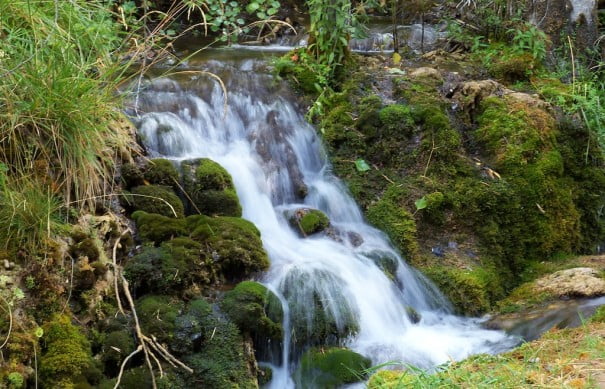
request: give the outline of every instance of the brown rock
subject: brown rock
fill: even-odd
[[[539,292],[547,292],[560,297],[564,296],[585,297],[592,297],[605,295],[605,280],[600,277],[598,271],[594,269],[585,267],[580,267],[559,271],[544,277],[536,281],[536,290]]]

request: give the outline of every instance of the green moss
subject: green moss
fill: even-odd
[[[102,347],[103,352],[101,358],[101,359],[105,366],[105,372],[110,373],[110,376],[117,374],[119,370],[119,367],[124,359],[135,349],[135,344],[133,334],[127,331],[122,330],[120,331],[114,331],[106,335],[106,337]]]
[[[98,260],[100,255],[99,246],[100,248],[100,242],[99,242],[93,238],[88,237],[76,243],[70,247],[70,254],[75,258],[84,257],[88,258],[89,262],[93,262]]]
[[[468,270],[438,266],[421,269],[440,289],[448,298],[459,312],[471,315],[477,315],[489,311],[493,301],[497,295],[501,297],[502,293],[497,274],[483,268],[477,267],[472,270]]]
[[[135,164],[131,163],[127,163],[122,165],[120,170],[122,183],[123,183],[125,188],[129,189],[136,186],[144,185],[144,181],[145,179],[143,175],[143,171]]]
[[[166,296],[148,295],[137,301],[136,306],[141,327],[144,333],[149,336],[154,335],[161,342],[168,342],[174,337],[175,321],[184,306],[181,301]]]
[[[25,380],[22,374],[21,374],[17,372],[12,372],[7,375],[8,387],[10,389],[20,389],[24,386]]]
[[[250,222],[244,219],[232,217],[204,217],[195,220],[197,225],[191,235],[193,239],[204,241],[208,252],[218,265],[224,277],[228,280],[240,280],[254,272],[266,270],[269,266],[269,261],[266,253],[263,248],[259,230]]]
[[[290,83],[298,90],[310,96],[316,96],[318,93],[318,85],[320,81],[314,71],[306,64],[302,61],[300,61],[301,56],[307,55],[301,50],[293,50],[277,60],[274,65],[276,73],[280,76],[292,81]]]
[[[135,220],[140,238],[146,241],[151,241],[157,243],[170,239],[171,237],[187,235],[188,233],[184,219],[177,219],[170,217],[163,216],[158,214],[153,214],[142,211],[137,211],[132,214],[131,218]]]
[[[590,319],[591,324],[592,323],[605,323],[605,305],[603,305],[598,308]]]
[[[412,257],[417,253],[418,248],[416,238],[416,225],[413,216],[403,207],[402,203],[405,199],[405,194],[398,185],[392,184],[388,188],[384,195],[375,203],[369,206],[366,213],[369,222],[386,233],[392,241],[401,251],[404,255]]]
[[[139,210],[151,213],[159,214],[170,217],[184,217],[184,207],[182,202],[170,187],[155,185],[145,185],[132,188],[131,192],[134,196],[128,196],[134,210]]]
[[[193,203],[192,205],[193,211],[198,211],[207,215],[232,216],[241,216],[241,206],[230,175],[226,170],[217,163],[207,158],[185,161],[181,165],[183,173],[183,187],[188,197]]]
[[[379,114],[380,119],[383,125],[383,136],[394,137],[409,137],[414,129],[414,121],[412,117],[410,107],[405,105],[397,104],[392,104],[382,109]]]
[[[355,128],[362,133],[367,141],[369,141],[376,138],[379,134],[382,124],[380,116],[380,109],[382,106],[382,101],[380,97],[376,95],[371,95],[361,99],[358,105],[357,109],[359,113],[357,120],[355,122]]]
[[[283,330],[281,324],[283,320],[283,314],[280,302],[276,296],[263,285],[252,281],[245,281],[240,283],[232,290],[226,293],[220,305],[222,309],[233,322],[238,326],[242,333],[249,334],[257,338],[265,338],[274,339],[278,341],[282,339],[283,335]]]
[[[302,215],[303,216],[297,221],[297,225],[303,234],[305,236],[307,236],[319,232],[323,231],[329,227],[330,223],[329,218],[322,211],[314,209],[310,209]]]
[[[92,356],[89,342],[79,328],[72,324],[70,318],[66,315],[55,315],[50,322],[46,323],[43,327],[44,333],[42,340],[43,345],[39,371],[41,384],[45,387],[54,388],[74,388],[76,383],[83,380],[82,374],[92,365]]]
[[[177,189],[179,180],[179,174],[173,163],[171,161],[164,159],[151,159],[148,163],[144,171],[143,176],[145,180],[154,185],[168,186]]]
[[[184,375],[186,387],[197,387],[201,381],[205,387],[214,388],[239,388],[243,389],[258,388],[255,372],[249,367],[254,363],[253,356],[245,352],[243,340],[235,324],[206,309],[210,306],[198,302],[195,308],[199,314],[200,330],[197,334],[201,334],[199,347],[199,351],[186,357],[185,362],[194,370],[194,374]]]
[[[258,382],[261,387],[267,384],[272,380],[273,376],[273,371],[271,367],[267,366],[260,366],[258,372],[257,376]]]
[[[358,314],[349,303],[349,299],[343,287],[343,281],[336,275],[320,270],[304,271],[298,268],[293,268],[286,276],[282,284],[282,291],[290,309],[291,341],[298,347],[302,348],[314,345],[339,345],[339,339],[344,339],[355,334],[360,329],[357,320]]]
[[[520,80],[527,80],[532,71],[539,65],[531,54],[526,53],[521,54],[506,53],[494,61],[488,64],[487,68],[491,75],[508,83],[513,83]]]
[[[371,367],[371,361],[363,356],[348,349],[342,348],[330,348],[326,349],[310,349],[301,358],[300,366],[295,375],[297,383],[301,388],[335,388],[344,384],[357,382],[363,380],[367,373],[365,371]]]

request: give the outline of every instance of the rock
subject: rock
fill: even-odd
[[[428,67],[422,67],[412,70],[409,74],[409,76],[413,78],[429,78],[437,80],[441,82],[443,82],[443,78],[438,70],[434,68]]]
[[[189,199],[191,203],[189,208],[187,214],[192,214],[201,213],[207,215],[230,216],[241,217],[242,211],[238,197],[234,187],[231,175],[220,164],[206,158],[183,161],[181,165],[183,188],[185,192],[185,197]]]
[[[306,237],[313,234],[325,231],[330,225],[329,218],[320,210],[308,208],[300,208],[287,215],[290,225],[298,231],[302,236]]]
[[[539,279],[535,284],[537,291],[550,293],[559,297],[591,297],[605,295],[605,280],[599,277],[599,272],[593,268],[580,267],[559,271]]]
[[[478,108],[481,101],[485,98],[497,93],[503,89],[503,86],[494,80],[483,80],[481,81],[472,81],[464,82],[456,86],[454,89],[453,99],[457,101],[459,106],[464,110],[472,111]]]
[[[367,374],[366,370],[370,368],[371,364],[371,360],[346,348],[335,348],[326,349],[322,348],[314,348],[309,350],[302,356],[299,368],[297,370],[294,377],[298,387],[305,388],[332,388],[339,387],[344,384],[362,381]]]
[[[419,323],[422,317],[421,316],[417,311],[417,310],[410,306],[406,306],[406,314],[411,323],[415,324]]]
[[[362,243],[363,245],[364,241],[363,237],[359,233],[352,231],[348,231],[347,234],[348,239],[350,243],[353,247],[359,247]]]

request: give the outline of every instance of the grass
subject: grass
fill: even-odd
[[[120,65],[114,53],[123,40],[117,22],[100,1],[21,1],[0,0],[0,157],[3,169],[2,186],[0,196],[0,221],[8,228],[0,233],[0,245],[5,247],[36,246],[42,236],[51,236],[58,224],[53,220],[61,205],[92,203],[91,199],[109,192],[117,152],[132,147],[133,142],[120,110],[120,100],[116,94],[116,87],[123,79],[124,65]]]
[[[602,339],[605,334],[605,323],[596,322],[574,329],[552,330],[536,341],[524,344],[511,352],[495,356],[479,355],[460,362],[453,362],[440,368],[437,373],[431,374],[413,369],[406,371],[383,370],[377,373],[370,379],[368,387],[372,389],[425,388],[583,388],[598,388],[605,384],[605,343]]]

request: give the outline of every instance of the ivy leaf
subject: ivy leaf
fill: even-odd
[[[246,6],[246,11],[250,14],[254,13],[260,6],[258,3],[254,2],[250,3]]]
[[[358,171],[360,172],[364,172],[370,170],[370,167],[365,160],[361,159],[359,159],[355,161],[355,165]]]
[[[426,208],[428,206],[428,202],[425,195],[423,197],[415,201],[415,205],[417,210],[421,210]]]

